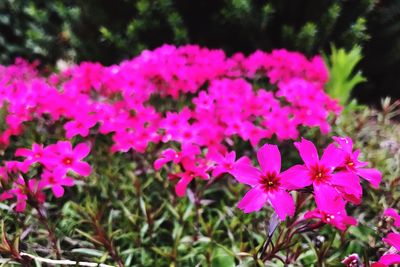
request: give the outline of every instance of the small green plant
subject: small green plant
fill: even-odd
[[[326,90],[330,96],[339,100],[342,105],[348,101],[352,91],[354,87],[358,84],[366,81],[366,78],[362,75],[361,71],[355,72],[355,68],[362,58],[362,52],[360,46],[354,46],[349,52],[342,48],[337,50],[333,45],[331,48],[331,55],[325,57],[325,61],[329,69],[330,77],[329,81],[326,86]]]

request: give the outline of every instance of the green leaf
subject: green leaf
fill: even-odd
[[[367,80],[362,75],[361,71],[355,72],[355,68],[356,66],[362,58],[361,51],[361,47],[355,46],[349,51],[342,49],[336,49],[333,45],[331,49],[331,54],[329,57],[325,57],[325,61],[327,65],[329,70],[329,74],[330,78],[326,86],[326,90],[329,95],[334,98],[338,99],[341,104],[343,105],[347,103],[353,89],[356,85]]]
[[[235,264],[234,257],[230,254],[224,249],[220,247],[217,247],[213,252],[211,262],[211,266],[214,267],[230,267],[235,266]]]

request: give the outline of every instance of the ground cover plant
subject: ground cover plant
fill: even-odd
[[[228,58],[221,50],[212,50],[192,45],[178,47],[165,45],[152,51],[145,50],[137,57],[109,67],[87,61],[61,71],[44,73],[37,71],[37,64],[18,59],[13,65],[0,67],[1,230],[0,254],[4,265],[39,266],[49,264],[133,266],[387,266],[400,262],[400,237],[395,228],[400,226],[397,210],[399,169],[398,136],[391,131],[398,112],[396,104],[384,103],[382,116],[373,114],[370,109],[347,103],[350,88],[334,98],[324,92],[329,80],[336,95],[341,83],[351,83],[350,69],[341,80],[328,70],[321,56],[307,58],[302,54],[281,49],[268,52],[256,51],[248,56],[238,53]]]

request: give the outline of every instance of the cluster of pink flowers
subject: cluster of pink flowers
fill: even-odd
[[[25,210],[27,200],[30,195],[35,201],[44,202],[45,198],[44,190],[50,188],[56,198],[63,196],[64,192],[64,186],[74,186],[74,179],[68,175],[70,171],[76,174],[86,177],[91,173],[91,167],[87,162],[81,161],[90,153],[90,147],[84,143],[80,143],[73,148],[69,141],[60,141],[54,144],[45,147],[39,144],[33,144],[32,149],[20,148],[16,150],[15,156],[24,158],[24,161],[5,161],[3,167],[0,167],[1,188],[4,190],[0,195],[0,201],[16,198],[16,211],[21,212]],[[34,177],[29,177],[32,169],[41,170],[41,174],[35,173]]]
[[[172,149],[165,150],[159,159],[155,161],[155,168],[159,169],[168,162],[172,162],[181,166],[182,172],[170,174],[170,178],[181,178],[176,185],[176,192],[179,196],[183,196],[189,183],[196,177],[208,180],[211,175],[217,177],[225,172],[231,174],[238,182],[249,185],[251,188],[237,206],[246,213],[260,210],[268,201],[272,206],[282,221],[288,216],[293,216],[295,211],[295,205],[289,191],[302,189],[306,187],[312,187],[316,204],[316,210],[306,212],[305,219],[318,219],[339,229],[344,230],[350,225],[355,225],[357,220],[347,215],[345,208],[347,201],[357,205],[361,202],[362,190],[359,177],[363,178],[377,188],[382,178],[381,173],[375,168],[366,168],[367,163],[359,160],[360,150],[353,151],[353,146],[351,138],[333,137],[335,142],[330,144],[324,151],[320,159],[317,150],[313,143],[305,139],[294,143],[299,152],[304,164],[294,166],[285,171],[281,172],[281,155],[276,145],[265,144],[257,152],[257,157],[260,169],[253,167],[249,158],[243,157],[236,160],[236,155],[234,151],[230,152],[225,151],[221,153],[216,150],[209,150],[203,158],[199,146],[186,146],[179,152]]]
[[[308,59],[299,53],[276,49],[270,53],[258,51],[246,57],[239,53],[227,58],[222,50],[211,50],[192,45],[180,47],[165,45],[153,51],[144,51],[138,57],[110,66],[86,62],[49,76],[42,76],[36,69],[37,63],[30,64],[18,58],[13,66],[0,66],[0,108],[3,124],[0,128],[0,150],[7,150],[13,137],[22,135],[28,122],[40,122],[41,127],[63,126],[63,140],[47,146],[34,143],[30,149],[18,148],[14,155],[18,160],[3,161],[0,167],[0,200],[16,200],[15,211],[22,212],[31,199],[42,204],[46,199],[45,190],[50,189],[56,198],[64,196],[64,187],[74,186],[76,175],[87,177],[91,172],[91,166],[83,160],[90,153],[90,147],[84,142],[72,147],[72,140],[77,136],[84,138],[101,134],[112,136],[111,152],[134,152],[145,153],[150,143],[167,144],[167,148],[159,152],[153,168],[158,171],[171,164],[173,168],[166,168],[169,179],[176,180],[175,191],[178,196],[184,196],[190,183],[195,179],[211,181],[227,173],[250,188],[237,206],[246,213],[260,211],[268,202],[282,221],[296,213],[292,192],[298,190],[313,192],[316,208],[305,212],[300,220],[317,220],[317,225],[329,224],[341,230],[357,223],[356,219],[347,215],[346,204],[360,205],[362,193],[361,177],[377,189],[383,176],[377,169],[365,167],[369,164],[359,160],[360,150],[353,150],[353,141],[348,137],[333,137],[333,142],[327,146],[320,157],[313,143],[303,138],[294,144],[304,162],[281,171],[281,154],[277,146],[271,144],[259,145],[272,138],[283,140],[298,140],[301,127],[318,127],[324,135],[330,131],[330,118],[339,114],[341,107],[323,91],[328,78],[327,70],[320,56]],[[258,168],[254,166],[248,156],[238,157],[232,149],[238,140],[249,142],[257,151]],[[400,254],[388,253],[372,266],[378,267],[400,262]],[[400,234],[392,233],[382,240],[400,251]],[[384,214],[394,218],[396,227],[400,227],[400,216],[390,208]],[[348,258],[350,264],[358,259]]]
[[[340,106],[324,92],[324,86],[328,79],[328,72],[321,58],[317,56],[310,60],[298,53],[284,50],[276,50],[269,53],[258,51],[247,57],[239,53],[227,58],[222,50],[211,50],[192,45],[180,47],[165,45],[153,51],[144,51],[137,57],[109,67],[96,63],[85,62],[49,76],[42,76],[36,68],[38,63],[30,64],[20,58],[11,66],[0,66],[0,108],[4,117],[4,124],[0,129],[0,149],[7,149],[10,144],[10,137],[22,135],[27,122],[40,122],[41,127],[51,127],[56,123],[64,128],[64,137],[69,140],[77,136],[86,138],[90,135],[110,135],[113,142],[111,152],[122,152],[135,151],[143,154],[150,143],[178,143],[183,151],[175,151],[171,148],[163,152],[156,168],[169,160],[182,164],[184,172],[169,176],[180,178],[177,188],[178,195],[183,195],[188,184],[195,177],[208,179],[208,159],[202,158],[200,150],[213,151],[215,161],[231,161],[233,154],[224,159],[219,153],[227,151],[237,138],[248,141],[255,147],[263,140],[275,136],[280,140],[299,138],[299,127],[319,127],[324,134],[330,130],[329,119],[330,113],[334,116],[340,112]],[[25,156],[27,160],[16,165],[22,173],[26,172],[30,165],[38,162],[46,167],[39,183],[34,184],[36,189],[50,184],[56,197],[63,195],[63,186],[69,186],[73,181],[66,176],[65,170],[52,169],[50,158],[37,160],[32,153],[42,153],[54,150],[53,145],[46,148],[34,143],[31,152],[19,149],[15,156]],[[61,155],[72,149],[61,141],[57,146]],[[79,165],[74,169],[78,174],[87,175],[89,168]],[[17,191],[4,191],[2,199],[11,198]],[[15,183],[15,189],[24,182],[18,179]],[[84,154],[78,145],[78,154]]]
[[[40,76],[34,66],[20,60],[8,67],[0,66],[0,108],[5,109],[6,128],[0,131],[0,144],[3,148],[9,145],[10,137],[20,135],[23,131],[25,122],[45,118],[48,125],[58,121],[64,124],[65,138],[70,139],[78,135],[86,137],[90,134],[112,134],[113,142],[112,151],[126,152],[131,149],[143,153],[150,142],[155,143],[173,141],[183,144],[213,147],[236,136],[249,141],[255,146],[264,138],[269,138],[275,135],[281,140],[298,138],[299,126],[319,127],[324,134],[330,130],[328,118],[330,114],[339,114],[340,108],[336,101],[332,99],[324,92],[323,88],[328,78],[328,72],[319,56],[309,60],[299,53],[282,50],[274,50],[271,54],[259,51],[247,57],[239,53],[229,58],[220,50],[211,50],[193,46],[177,47],[166,45],[152,51],[145,51],[137,57],[109,67],[96,63],[83,63],[48,77]],[[164,107],[171,106],[170,110],[158,111],[157,99],[165,103]],[[259,80],[269,80],[268,89],[259,88]]]

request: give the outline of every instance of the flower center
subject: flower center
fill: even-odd
[[[268,173],[266,174],[261,176],[260,184],[261,184],[263,189],[265,192],[276,191],[280,186],[280,179],[277,175],[276,173]]]
[[[224,162],[223,167],[228,170],[232,170],[233,169],[233,165],[230,163],[225,163]]]
[[[188,139],[192,137],[192,134],[189,132],[184,132],[183,135],[184,138]]]
[[[70,157],[67,157],[63,158],[62,163],[65,165],[69,165],[67,166],[72,165],[73,159]]]
[[[326,182],[330,177],[330,173],[329,169],[323,166],[319,166],[317,165],[313,167],[312,167],[310,172],[311,178],[313,182]]]
[[[335,219],[335,216],[334,215],[326,214],[325,213],[324,220],[329,223],[331,221]]]
[[[354,161],[349,157],[347,157],[345,163],[345,165],[352,169],[352,168],[356,167],[353,165],[355,165]]]
[[[51,184],[55,184],[56,182],[56,180],[54,176],[50,176],[49,179],[49,183]]]

